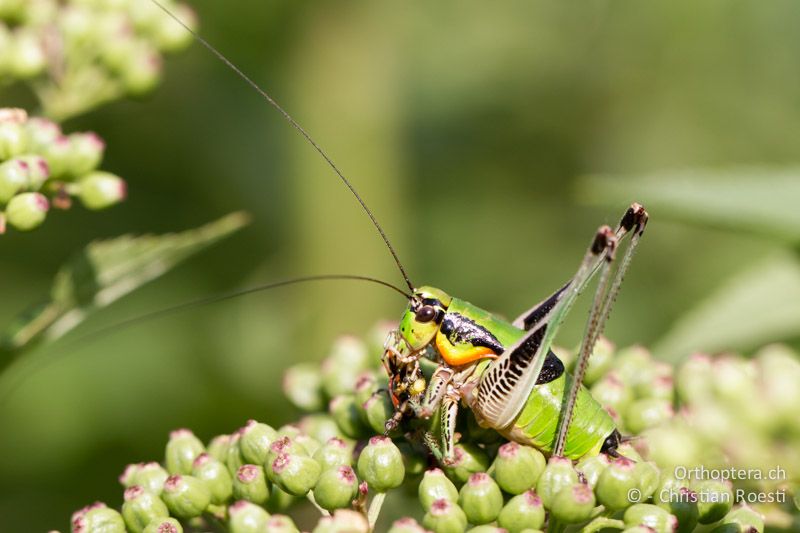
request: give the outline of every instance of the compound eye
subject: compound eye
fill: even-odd
[[[433,320],[436,315],[436,311],[434,307],[430,306],[424,306],[418,310],[415,316],[416,321],[421,323],[425,323]]]

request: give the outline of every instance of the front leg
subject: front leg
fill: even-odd
[[[441,405],[454,374],[453,370],[446,366],[439,366],[432,376],[428,386],[422,403],[417,410],[417,416],[425,419],[430,418],[439,406]]]

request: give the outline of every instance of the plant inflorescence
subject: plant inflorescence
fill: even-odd
[[[162,462],[130,464],[119,479],[126,489],[120,512],[98,502],[74,513],[71,530],[78,532],[133,532],[228,531],[232,533],[300,531],[289,513],[302,523],[310,513],[320,513],[314,533],[373,531],[387,495],[415,493],[418,504],[405,518],[381,522],[391,533],[488,531],[693,531],[697,528],[716,532],[763,531],[766,524],[787,528],[798,519],[797,503],[791,498],[800,474],[800,422],[794,414],[800,392],[789,384],[800,380],[800,365],[794,353],[781,346],[766,347],[752,361],[733,355],[715,358],[697,354],[677,368],[655,361],[641,346],[617,350],[604,338],[597,345],[585,380],[595,396],[612,413],[624,435],[634,437],[619,448],[620,457],[591,456],[578,461],[546,456],[534,448],[503,440],[495,431],[479,427],[468,410],[463,413],[454,464],[438,465],[423,441],[436,436],[437,423],[412,418],[385,436],[385,423],[394,412],[379,365],[382,325],[364,342],[354,337],[341,337],[321,365],[304,363],[287,370],[283,388],[291,404],[306,412],[296,423],[277,428],[252,420],[232,434],[218,435],[205,444],[187,429],[172,432]],[[571,354],[562,350],[558,353],[568,364]]]
[[[98,170],[105,148],[103,140],[93,132],[84,132],[64,134],[58,124],[47,119],[28,116],[24,110],[15,108],[1,108],[0,113],[0,233],[6,232],[6,224],[23,231],[34,229],[43,223],[51,206],[60,209],[68,209],[72,204],[72,197],[78,198],[83,205],[94,210],[106,208],[123,200],[126,192],[125,182],[119,177],[111,173]]]
[[[161,77],[163,54],[178,51],[190,43],[192,36],[151,2],[135,0],[3,0],[0,5],[0,84],[22,79],[29,84],[39,99],[45,115],[59,121],[85,112],[107,102],[125,96],[140,96],[154,88]],[[188,6],[165,0],[164,5],[191,26],[196,25],[196,17]]]

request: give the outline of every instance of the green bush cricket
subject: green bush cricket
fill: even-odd
[[[244,290],[240,294],[303,282],[336,279],[356,279],[386,286],[404,295],[409,302],[397,330],[390,333],[385,345],[383,363],[389,374],[391,395],[398,412],[386,423],[389,430],[408,414],[428,418],[439,410],[443,428],[441,446],[428,440],[435,455],[444,463],[452,462],[456,419],[459,403],[463,402],[472,410],[481,425],[494,429],[510,440],[534,446],[554,455],[572,458],[603,452],[615,455],[621,438],[611,417],[581,384],[589,357],[610,313],[611,307],[648,220],[647,212],[639,204],[631,204],[615,230],[605,225],[598,229],[576,273],[570,281],[549,297],[509,323],[484,310],[433,287],[413,285],[394,248],[375,216],[351,183],[314,139],[263,89],[218,50],[183,23],[156,0],[150,0],[192,34],[194,38],[234,72],[283,116],[321,156],[356,199],[380,235],[401,273],[409,292],[382,280],[356,275],[327,275],[303,277]],[[599,280],[573,376],[566,372],[563,364],[550,349],[559,327],[577,298],[597,273]],[[431,357],[439,364],[429,384],[424,383],[419,366],[420,357]],[[619,241],[630,233],[631,239],[618,268],[614,269]],[[233,296],[227,295],[197,302],[203,303]]]

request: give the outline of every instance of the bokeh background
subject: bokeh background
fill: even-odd
[[[615,223],[630,201],[644,202],[653,218],[605,333],[619,345],[642,343],[667,360],[679,360],[695,350],[751,352],[761,344],[779,339],[797,345],[800,329],[797,215],[787,208],[800,202],[799,174],[791,172],[800,152],[800,5],[793,1],[626,2],[408,2],[195,0],[203,34],[276,97],[334,158],[376,213],[416,284],[432,284],[511,318],[561,285],[574,271],[597,225]],[[102,215],[78,209],[58,213],[34,234],[9,233],[0,239],[0,324],[46,297],[55,271],[77,250],[98,237],[187,229],[241,208],[252,214],[252,226],[87,320],[76,335],[176,303],[254,283],[321,272],[366,274],[401,283],[396,269],[369,221],[320,157],[260,97],[198,45],[168,60],[162,85],[147,99],[118,101],[66,123],[66,131],[95,129],[109,144],[104,167],[128,179],[130,199]],[[399,318],[404,302],[391,292],[363,284],[333,282],[282,289],[161,318],[82,343],[52,345],[25,355],[0,378],[0,531],[65,529],[72,510],[97,499],[120,503],[116,477],[127,463],[159,457],[169,429],[190,426],[202,439],[234,429],[253,417],[278,426],[296,415],[280,399],[280,373],[292,363],[322,359],[337,334],[367,332],[377,320]],[[573,313],[558,342],[572,347],[580,338],[588,300]],[[33,107],[36,101],[24,86],[11,86],[0,91],[0,104]]]

